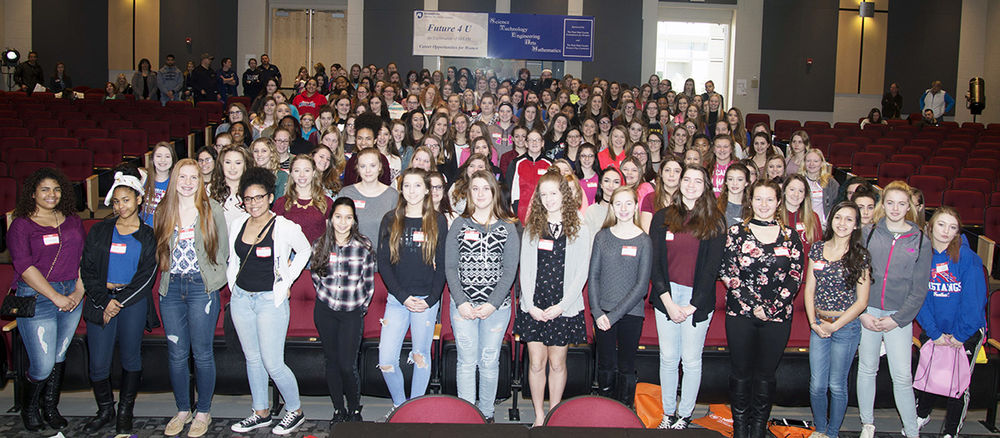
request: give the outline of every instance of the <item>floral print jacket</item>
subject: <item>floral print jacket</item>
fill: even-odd
[[[792,303],[802,281],[803,262],[802,243],[796,231],[789,227],[782,227],[775,243],[767,244],[761,243],[754,235],[748,226],[741,223],[729,228],[720,271],[720,277],[728,291],[726,301],[727,315],[754,318],[754,309],[759,306],[763,308],[767,321],[774,322],[790,321],[792,316]]]

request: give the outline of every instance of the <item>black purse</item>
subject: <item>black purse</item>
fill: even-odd
[[[0,319],[7,320],[13,320],[17,318],[29,318],[34,316],[35,312],[36,296],[22,297],[16,296],[16,289],[11,289],[0,305]],[[46,280],[50,274],[61,252],[62,243],[61,234],[61,229],[56,227],[59,234],[59,245],[56,255],[51,264],[47,274],[45,276]]]

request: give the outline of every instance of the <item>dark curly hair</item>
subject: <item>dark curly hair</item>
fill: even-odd
[[[828,241],[832,240],[834,235],[832,224],[833,217],[839,211],[843,209],[848,209],[853,210],[855,217],[856,223],[855,227],[850,236],[848,249],[842,258],[844,266],[848,273],[845,280],[845,284],[849,287],[856,285],[863,279],[870,279],[870,273],[871,269],[870,262],[871,258],[869,252],[862,241],[861,222],[860,212],[857,205],[853,202],[849,201],[844,201],[839,203],[833,207],[827,216],[827,223],[828,225],[823,234],[823,240]]]
[[[60,186],[61,194],[59,203],[55,206],[54,210],[68,217],[76,214],[76,202],[74,189],[72,185],[65,175],[59,170],[49,167],[45,167],[37,170],[30,175],[24,182],[13,213],[14,217],[28,217],[34,214],[38,208],[34,198],[35,191],[41,182],[46,179],[52,179]]]
[[[276,183],[276,176],[268,170],[260,167],[252,167],[245,171],[240,180],[237,196],[242,199],[243,196],[248,188],[254,185],[258,185],[262,186],[267,194],[274,194]]]

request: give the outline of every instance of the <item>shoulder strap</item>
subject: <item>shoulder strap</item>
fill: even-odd
[[[867,237],[865,247],[867,248],[865,249],[869,248],[872,237],[875,230],[875,225],[873,224],[871,229]]]

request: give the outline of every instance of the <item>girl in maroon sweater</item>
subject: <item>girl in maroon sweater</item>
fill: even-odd
[[[325,195],[316,165],[312,157],[306,154],[294,156],[291,163],[290,172],[291,183],[288,187],[286,194],[275,201],[272,209],[277,214],[283,216],[299,225],[308,240],[312,242],[318,240],[323,234],[332,209],[333,200]]]

